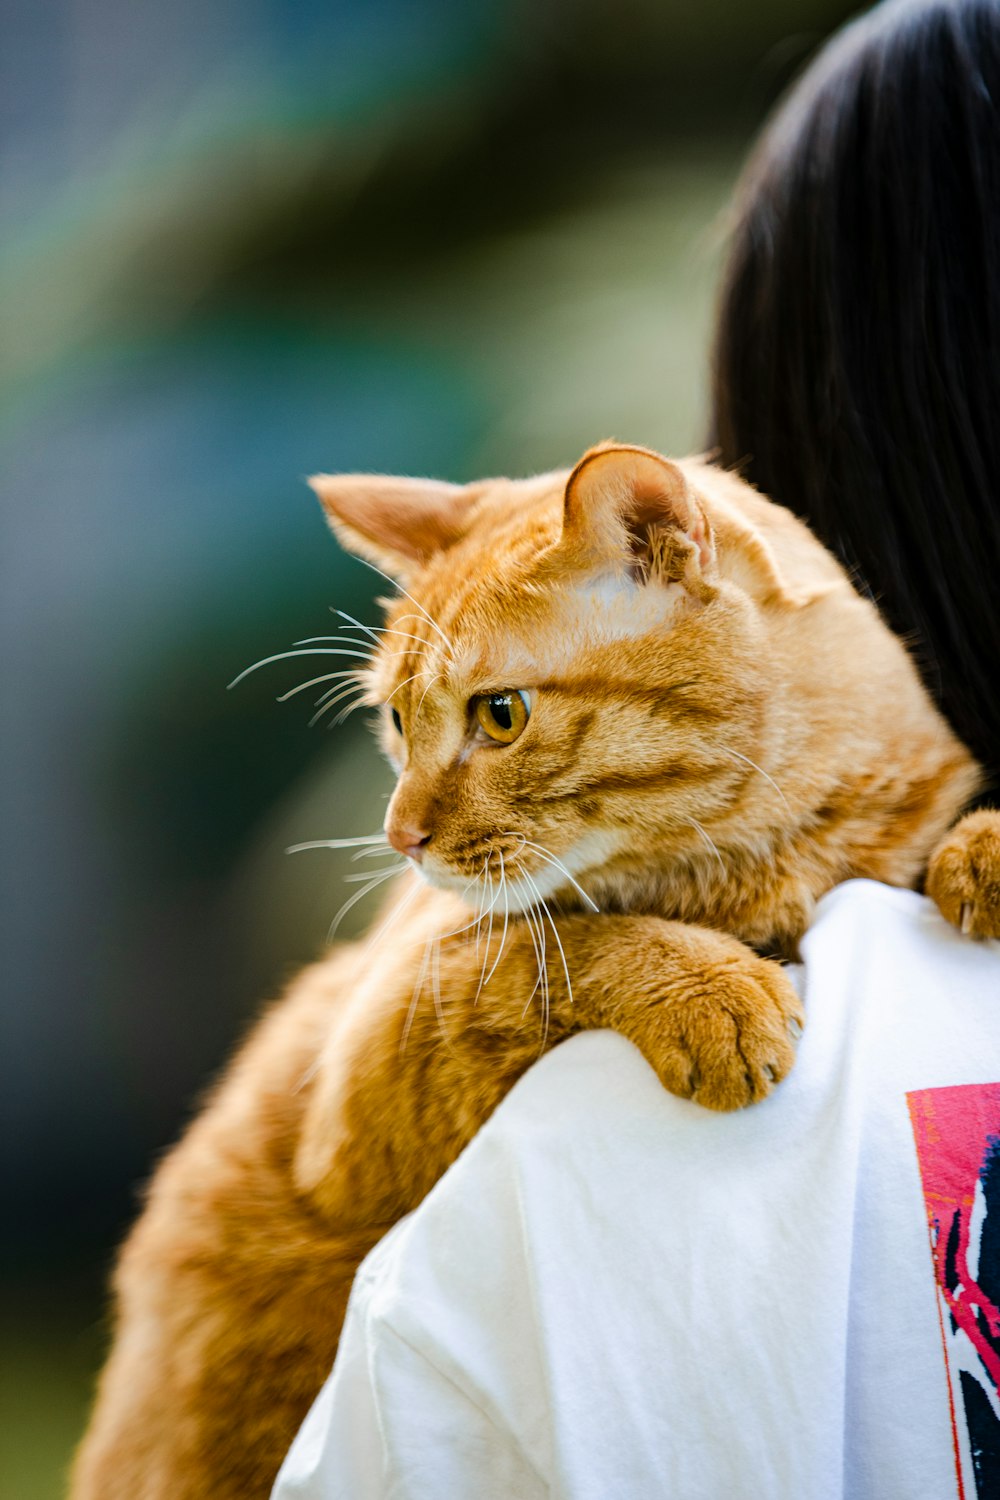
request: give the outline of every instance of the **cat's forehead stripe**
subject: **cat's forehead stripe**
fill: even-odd
[[[581,660],[588,650],[633,641],[669,629],[684,593],[678,585],[654,589],[640,587],[625,575],[605,573],[562,587],[525,594],[520,618],[510,618],[509,609],[495,602],[488,587],[472,582],[455,598],[428,601],[428,613],[440,622],[453,647],[446,653],[440,640],[422,643],[434,665],[427,663],[429,670],[443,669],[454,678],[491,678],[493,685],[507,686],[561,678],[568,680],[579,672]],[[491,608],[498,618],[490,621]],[[408,673],[418,669],[408,665]]]

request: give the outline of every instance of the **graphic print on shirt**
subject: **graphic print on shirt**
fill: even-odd
[[[1000,1496],[1000,1083],[923,1089],[907,1094],[925,1202],[949,1388],[959,1500],[988,1500]]]

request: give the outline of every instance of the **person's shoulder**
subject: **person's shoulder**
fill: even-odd
[[[813,927],[822,921],[831,920],[836,912],[838,920],[857,920],[891,913],[912,922],[923,922],[929,914],[939,915],[932,902],[914,890],[892,886],[871,879],[855,878],[842,882],[823,895],[817,904]]]
[[[812,924],[801,942],[807,1011],[824,1002],[824,996],[837,996],[836,1005],[858,1011],[876,1000],[883,1016],[889,1006],[898,1006],[908,1034],[914,1031],[920,999],[938,1007],[946,996],[951,1007],[962,1003],[978,1007],[976,1025],[987,1024],[981,1004],[1000,1000],[1000,940],[973,940],[948,923],[931,900],[917,892],[856,878],[838,886],[820,898]]]

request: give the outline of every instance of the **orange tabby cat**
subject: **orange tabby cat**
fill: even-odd
[[[636,1042],[669,1090],[726,1110],[761,1099],[792,1065],[801,1005],[781,967],[752,950],[792,954],[819,895],[849,875],[913,885],[933,848],[977,786],[977,769],[930,703],[906,653],[803,525],[731,476],[696,461],[672,463],[644,449],[604,445],[567,473],[458,487],[413,480],[325,476],[313,482],[343,543],[403,580],[366,682],[400,777],[385,820],[388,840],[420,869],[403,881],[388,937],[338,950],[302,974],[252,1035],[206,1109],[159,1171],[117,1271],[118,1333],[74,1475],[73,1500],[242,1500],[267,1494],[288,1443],[331,1366],[353,1271],[373,1242],[421,1199],[539,1052],[584,1027],[612,1027]],[[1000,844],[990,814],[960,824],[935,870],[942,909],[973,932],[1000,932],[1000,885],[979,877],[1000,870]]]

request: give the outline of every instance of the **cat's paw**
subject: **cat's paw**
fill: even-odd
[[[657,1015],[655,1055],[649,1054],[664,1085],[672,1092],[713,1110],[732,1111],[765,1098],[786,1075],[795,1061],[795,1048],[804,1024],[803,1006],[786,972],[777,963],[760,958],[743,945],[720,934],[691,930],[699,938],[690,971],[678,993],[671,995]]]
[[[932,855],[928,869],[926,890],[948,921],[973,937],[1000,937],[1000,811],[984,810],[963,817],[948,834]]]

